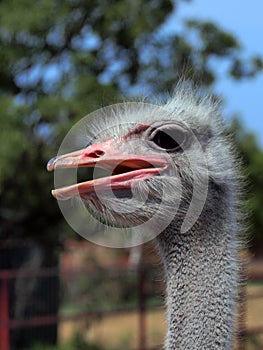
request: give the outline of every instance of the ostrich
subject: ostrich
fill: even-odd
[[[238,207],[238,194],[239,187],[238,168],[232,147],[226,135],[217,104],[209,97],[198,98],[191,88],[178,88],[170,99],[164,104],[149,105],[144,103],[130,103],[113,106],[109,113],[101,110],[101,116],[93,121],[89,127],[88,146],[81,150],[58,156],[50,160],[47,166],[48,170],[75,167],[98,167],[110,170],[110,175],[53,190],[52,195],[59,200],[67,200],[78,195],[99,219],[109,225],[121,227],[141,227],[158,213],[157,219],[148,227],[162,231],[155,237],[163,264],[166,284],[167,330],[164,349],[232,349],[234,333],[234,316],[237,293],[239,266],[237,256],[239,245],[237,237],[239,228]],[[147,192],[147,200],[143,197]],[[188,215],[191,207],[192,215]]]

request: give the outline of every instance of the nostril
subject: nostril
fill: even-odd
[[[98,158],[104,155],[105,153],[104,151],[100,150],[96,150],[88,154],[89,157],[94,158]]]

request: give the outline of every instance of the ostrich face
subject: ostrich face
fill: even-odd
[[[106,176],[93,178],[87,181],[56,189],[52,191],[53,196],[59,200],[65,200],[79,196],[82,200],[99,220],[110,225],[126,227],[140,224],[151,219],[162,203],[162,219],[166,220],[166,216],[169,211],[174,213],[180,206],[185,215],[185,206],[191,202],[193,183],[193,171],[199,171],[203,158],[203,150],[190,128],[182,120],[176,121],[167,110],[161,114],[157,107],[160,116],[156,117],[156,109],[147,116],[141,119],[142,108],[133,112],[132,122],[128,121],[128,115],[127,111],[122,115],[112,118],[110,123],[103,124],[102,131],[97,132],[98,126],[98,120],[94,121],[90,128],[89,145],[83,149],[51,159],[47,166],[49,171],[64,168],[77,168],[90,167],[94,168],[94,174],[100,169],[108,170]],[[180,215],[180,210],[176,215]]]

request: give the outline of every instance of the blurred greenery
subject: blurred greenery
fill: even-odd
[[[176,83],[182,76],[193,81],[206,88],[211,87],[216,78],[215,63],[227,62],[225,74],[237,80],[255,76],[263,67],[262,59],[257,56],[243,58],[244,54],[241,45],[236,37],[213,23],[192,18],[180,22],[176,16],[177,7],[187,0],[137,0],[133,1],[57,0],[1,0],[0,5],[0,155],[0,234],[1,240],[20,238],[31,238],[44,244],[60,245],[71,233],[50,193],[53,183],[52,175],[46,172],[45,165],[48,159],[55,155],[64,135],[73,123],[86,114],[100,106],[115,102],[119,99],[144,93],[149,96],[163,95],[172,90]],[[238,140],[238,146],[248,168],[249,175],[252,219],[251,226],[256,237],[262,237],[263,228],[262,215],[262,151],[257,144],[254,136],[246,133],[239,124],[238,132],[244,134]]]
[[[263,170],[263,153],[254,134],[245,130],[238,118],[234,118],[232,122],[231,128],[236,146],[238,152],[243,165],[244,189],[244,198],[246,199],[244,203],[244,210],[247,214],[247,229],[249,233],[248,239],[250,240],[249,245],[260,253],[262,251],[263,235],[263,177],[262,168]]]
[[[61,286],[64,291],[63,301],[60,308],[60,315],[65,316],[73,315],[77,313],[90,312],[98,312],[98,319],[101,313],[109,311],[125,311],[135,310],[138,306],[138,271],[134,270],[116,271],[114,272],[105,267],[101,268],[98,260],[97,265],[93,272],[87,275],[83,274],[79,276],[74,276],[74,287],[71,286],[70,291],[65,286]],[[146,272],[144,279],[144,293],[145,303],[147,307],[159,307],[163,305],[164,286],[161,282],[157,283],[157,276],[161,276],[160,266],[152,266],[148,264],[144,266]]]
[[[30,350],[107,350],[100,346],[93,343],[87,343],[84,338],[81,334],[77,333],[72,337],[72,339],[66,343],[62,343],[58,345],[49,345],[51,346],[44,344],[36,344],[31,347]]]

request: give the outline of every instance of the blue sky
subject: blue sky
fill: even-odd
[[[176,14],[183,18],[193,17],[208,20],[212,20],[225,30],[229,31],[237,37],[244,50],[245,57],[255,54],[259,54],[263,56],[263,0],[257,0],[244,1],[236,0],[222,0],[218,1],[204,0],[193,0],[189,3],[185,2],[180,4],[178,13]],[[247,130],[255,132],[262,149],[263,147],[263,72],[255,78],[236,82],[224,76],[221,77],[215,86],[215,91],[221,95],[225,96],[224,114],[227,116],[233,114],[239,114],[243,123]]]

